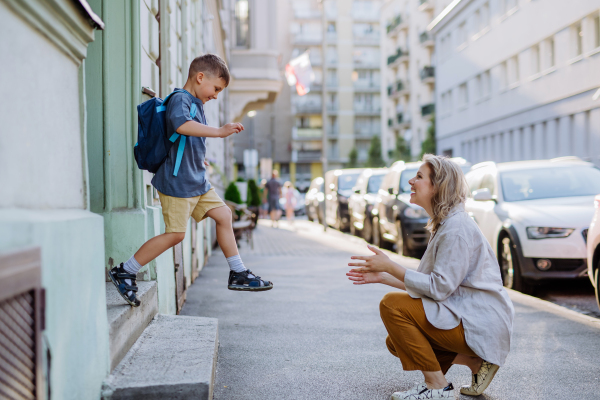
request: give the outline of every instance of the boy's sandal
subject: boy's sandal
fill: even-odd
[[[136,275],[128,273],[124,270],[121,263],[121,266],[114,268],[109,271],[109,276],[111,280],[124,300],[128,302],[132,307],[137,307],[141,304],[136,295],[138,288],[136,284]],[[126,279],[130,279],[133,285],[127,285],[124,280]]]
[[[254,274],[249,270],[241,272],[230,271],[228,283],[228,290],[249,291],[264,291],[269,290],[273,288],[273,283],[269,281],[263,280],[262,281],[261,277]]]
[[[472,374],[472,384],[469,386],[466,385],[461,387],[460,392],[465,395],[476,396],[481,395],[490,384],[499,368],[499,366],[488,362],[484,360],[477,374]]]

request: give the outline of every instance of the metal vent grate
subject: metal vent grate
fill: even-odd
[[[30,291],[16,296],[10,299],[0,302],[0,399],[36,399],[35,383],[36,379],[35,373],[36,363],[35,315],[34,292]]]

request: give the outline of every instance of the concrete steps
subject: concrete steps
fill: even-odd
[[[213,318],[178,316],[173,316],[158,314],[145,330],[123,359],[103,384],[102,393],[102,400],[140,399],[149,400],[168,399],[172,400],[193,399],[212,399],[214,377],[216,368],[218,345],[218,320]]]
[[[107,317],[109,325],[109,342],[111,371],[116,367],[143,332],[158,312],[157,289],[157,285],[156,281],[137,281],[139,292],[138,290],[137,296],[141,303],[140,307],[131,307],[120,295],[117,290],[111,282],[106,282],[107,313]]]

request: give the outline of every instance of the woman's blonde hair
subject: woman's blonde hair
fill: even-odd
[[[457,205],[465,202],[469,192],[467,183],[463,172],[459,165],[452,161],[447,157],[428,154],[423,155],[423,162],[429,167],[430,179],[434,189],[434,194],[432,200],[432,206],[433,214],[426,227],[434,234],[439,228],[441,223],[448,215],[451,210]]]

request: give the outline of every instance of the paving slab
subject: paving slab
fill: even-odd
[[[403,372],[400,361],[389,353],[385,344],[386,332],[379,315],[379,303],[384,294],[395,289],[382,285],[352,285],[345,277],[350,254],[369,254],[364,241],[329,229],[325,234],[320,226],[304,221],[297,221],[293,229],[281,221],[279,229],[273,229],[262,223],[254,233],[254,251],[242,242],[241,254],[246,265],[256,273],[274,282],[274,290],[258,293],[243,293],[226,290],[228,267],[222,254],[215,251],[197,281],[189,288],[183,314],[219,318],[220,346],[214,396],[215,400],[260,399],[363,399],[367,400],[388,399],[393,391],[406,390],[422,380],[420,372]],[[489,388],[479,399],[506,400],[600,399],[600,321],[535,298],[510,291],[516,314],[511,353]],[[470,371],[464,366],[453,366],[446,377],[457,387],[471,382]],[[389,253],[394,260],[415,269],[419,261]],[[472,399],[457,393],[456,399]]]
[[[148,326],[123,359],[103,384],[102,393],[102,400],[142,399],[147,400],[169,399],[174,400],[208,400],[212,398],[218,346],[218,321],[212,318],[164,315],[158,314]]]
[[[115,368],[151,321],[158,312],[157,293],[157,285],[156,281],[138,281],[138,291],[137,296],[141,303],[140,307],[132,307],[124,300],[117,290],[112,282],[106,282],[107,316],[109,327],[109,343],[111,371]]]

